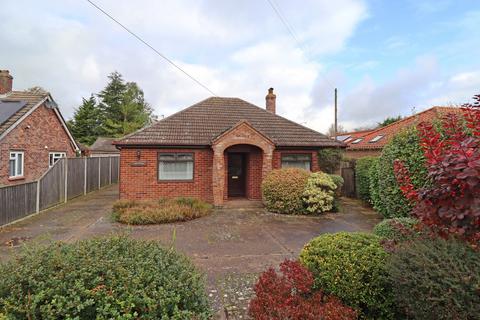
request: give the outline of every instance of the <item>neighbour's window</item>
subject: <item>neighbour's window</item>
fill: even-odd
[[[359,138],[357,139],[350,143],[354,144],[357,144],[363,140],[363,138]]]
[[[300,168],[311,171],[311,155],[309,154],[285,154],[287,155],[282,155],[282,159],[281,164],[282,168],[288,168],[292,167],[296,168]]]
[[[383,135],[378,135],[369,141],[370,143],[374,143],[380,140],[385,136]]]
[[[159,180],[192,180],[193,176],[194,160],[193,153],[159,153]]]
[[[10,152],[9,163],[9,175],[11,178],[18,177],[22,177],[24,173],[24,152],[18,151],[12,151],[14,152]]]
[[[52,167],[59,159],[67,157],[65,152],[50,152],[49,155],[49,167]]]

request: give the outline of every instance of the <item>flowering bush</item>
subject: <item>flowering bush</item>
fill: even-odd
[[[271,267],[261,275],[254,289],[256,295],[250,303],[249,310],[249,315],[256,320],[286,319],[297,320],[348,320],[357,318],[356,312],[352,309],[343,305],[336,297],[328,297],[318,291],[313,291],[312,287],[314,282],[313,275],[306,268],[296,261],[286,260],[280,264],[280,275]]]
[[[442,236],[450,234],[455,234],[471,242],[476,242],[480,240],[480,95],[476,95],[476,103],[463,106],[463,120],[455,114],[445,115],[441,122],[441,130],[437,130],[431,123],[423,123],[418,126],[419,134],[428,172],[428,177],[432,182],[431,186],[418,189],[412,182],[411,175],[409,171],[402,161],[398,160],[395,163],[395,171],[397,180],[403,193],[410,201],[414,207],[412,213],[423,223]]]
[[[333,206],[334,199],[337,186],[329,175],[325,173],[321,172],[311,174],[307,181],[306,187],[303,193],[302,197],[304,202],[306,206],[306,210],[310,213],[319,213],[331,210]]]
[[[301,169],[291,168],[272,170],[265,178],[262,183],[262,189],[263,197],[266,207],[270,211],[280,213],[288,213],[299,214],[304,212],[302,197],[309,175],[308,171]]]
[[[393,296],[388,284],[385,264],[388,256],[380,244],[380,238],[374,235],[365,233],[353,233],[341,232],[334,234],[325,234],[315,238],[305,245],[300,254],[300,262],[304,265],[313,273],[315,280],[315,288],[338,297],[347,305],[360,310],[362,318],[375,319],[393,319]]]

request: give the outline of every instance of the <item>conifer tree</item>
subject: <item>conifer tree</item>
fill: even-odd
[[[85,144],[90,145],[95,141],[99,134],[99,129],[101,120],[100,117],[100,111],[97,106],[95,97],[92,95],[87,99],[83,98],[82,105],[77,109],[76,109],[72,120],[68,122],[69,129],[76,140],[80,142]]]

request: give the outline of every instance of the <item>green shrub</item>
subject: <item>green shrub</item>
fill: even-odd
[[[305,212],[302,200],[302,196],[310,173],[306,170],[295,168],[274,169],[266,176],[262,183],[262,193],[267,210],[278,213],[285,213],[300,214]]]
[[[135,241],[124,237],[114,237],[109,239],[98,239],[83,241],[71,244],[55,243],[48,246],[27,248],[15,259],[0,266],[0,311],[9,319],[192,319],[208,319],[210,314],[203,278],[187,258],[169,249],[163,248],[154,242]]]
[[[414,227],[418,222],[416,219],[407,217],[396,218],[386,219],[377,224],[374,228],[373,233],[380,237],[384,239],[391,240],[398,242],[410,239],[413,235],[417,233],[414,229]]]
[[[118,200],[113,206],[113,211],[112,216],[115,221],[128,224],[149,224],[166,223],[191,220],[200,217],[204,216],[210,213],[212,209],[211,205],[195,198],[178,198],[172,199],[163,198],[159,200],[138,200],[134,201],[126,200]]]
[[[328,294],[333,294],[340,298],[344,303],[361,311],[364,318],[373,319],[393,319],[393,307],[392,294],[388,284],[386,272],[386,265],[387,254],[383,249],[380,243],[380,238],[374,235],[365,233],[351,233],[341,232],[334,234],[325,234],[315,238],[305,245],[300,254],[300,260],[314,275],[316,288],[323,290]]]
[[[317,172],[311,174],[307,181],[307,184],[302,196],[305,206],[306,211],[310,213],[321,213],[332,209],[335,195],[335,190],[337,189],[337,185],[333,181],[331,177],[327,174],[322,172]]]
[[[358,197],[363,200],[369,202],[371,201],[370,190],[370,170],[372,166],[377,161],[377,157],[364,157],[357,160],[355,169],[356,183]]]
[[[378,173],[379,169],[379,159],[377,156],[372,162],[368,170],[369,184],[369,192],[370,204],[377,210],[378,210],[375,206],[376,203],[380,203],[381,199],[380,200],[379,187],[379,177]]]
[[[332,174],[338,171],[340,167],[340,163],[342,159],[344,154],[344,150],[340,148],[324,148],[319,150],[318,155],[318,159],[320,166],[324,172]]]
[[[344,183],[344,180],[342,176],[333,174],[329,174],[329,176],[332,180],[336,186],[336,191],[338,192],[342,187]]]
[[[397,248],[387,264],[397,306],[406,314],[404,318],[425,320],[450,319],[478,319],[480,312],[480,254],[464,243],[454,240],[439,239],[418,240],[401,245]]]
[[[410,173],[413,185],[417,190],[427,184],[427,170],[425,166],[425,159],[420,145],[416,128],[412,128],[396,134],[389,143],[385,146],[379,159],[378,170],[378,197],[374,196],[374,208],[384,215],[385,218],[401,217],[409,216],[412,208],[411,204],[404,196],[397,183],[393,168],[393,164],[396,159],[401,160]]]
[[[342,188],[344,183],[344,180],[342,176],[333,174],[329,174],[330,177],[333,181],[337,187],[335,191],[335,195],[331,211],[334,212],[339,212],[341,208],[340,201],[340,197],[342,192]]]

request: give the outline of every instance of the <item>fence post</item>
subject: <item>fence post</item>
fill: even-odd
[[[86,160],[89,158],[85,157],[84,158],[84,195],[88,194],[87,193],[87,165],[88,161]]]
[[[64,158],[64,184],[65,182],[64,191],[64,202],[66,203],[68,200],[68,158]]]
[[[103,158],[99,157],[98,160],[99,158],[98,165],[98,189],[102,188],[101,187],[101,159]]]
[[[112,157],[109,157],[109,185],[113,184],[112,183]]]
[[[36,212],[37,214],[40,210],[40,179],[38,179],[37,182],[36,199]]]

